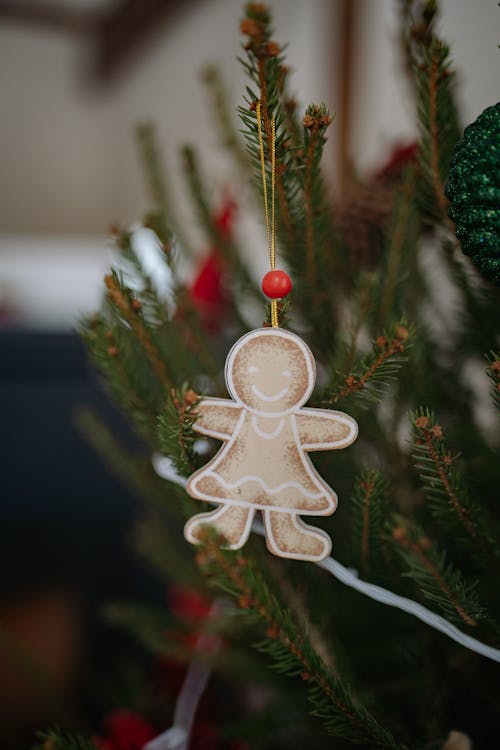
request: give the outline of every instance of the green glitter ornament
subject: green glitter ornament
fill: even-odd
[[[483,276],[500,285],[500,102],[488,108],[470,125],[465,129],[463,139],[456,147],[452,161],[446,194],[451,203],[448,213],[456,225],[456,233],[464,253],[470,256],[472,261]]]

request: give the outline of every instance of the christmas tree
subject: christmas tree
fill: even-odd
[[[163,288],[145,262],[136,230],[114,229],[119,261],[106,278],[103,308],[82,323],[83,337],[112,394],[148,447],[143,456],[132,455],[93,413],[81,412],[80,425],[106,461],[143,500],[147,511],[135,538],[139,549],[160,574],[171,593],[170,608],[116,602],[106,610],[110,622],[133,631],[139,643],[160,659],[182,658],[196,678],[183,698],[193,714],[210,670],[205,707],[182,724],[176,696],[161,704],[156,687],[145,687],[140,708],[143,723],[125,717],[89,741],[53,730],[39,740],[44,748],[138,747],[173,724],[188,734],[181,745],[165,736],[156,747],[302,748],[309,742],[315,747],[456,748],[491,748],[497,732],[500,605],[497,489],[499,485],[498,428],[491,417],[500,404],[500,357],[498,353],[498,186],[499,106],[486,111],[456,150],[463,133],[454,99],[454,78],[448,49],[435,30],[436,3],[401,2],[401,30],[420,130],[419,144],[400,152],[373,178],[354,177],[348,199],[333,204],[319,164],[332,119],[324,104],[312,104],[301,114],[290,92],[283,48],[274,38],[270,11],[261,3],[247,4],[241,28],[248,85],[239,111],[243,140],[235,130],[218,74],[210,70],[206,77],[223,140],[256,197],[252,209],[264,216],[264,196],[275,192],[277,252],[294,285],[288,298],[267,306],[233,230],[233,205],[216,210],[195,149],[184,149],[184,168],[198,222],[213,249],[193,281],[185,281],[178,268],[188,247],[171,207],[153,127],[142,125],[137,134],[150,189],[151,210],[144,220],[147,236],[162,264]],[[339,492],[340,503],[336,514],[313,521],[333,538],[333,557],[343,568],[271,557],[258,533],[242,549],[230,550],[217,530],[207,527],[195,547],[184,540],[181,526],[204,506],[187,495],[184,481],[218,452],[220,443],[200,440],[196,428],[202,396],[227,397],[222,368],[231,343],[253,328],[272,326],[273,308],[280,328],[298,332],[314,352],[319,373],[309,406],[349,413],[359,424],[359,438],[347,451],[315,453],[314,463],[320,475]],[[464,646],[433,625],[442,618],[471,639]],[[385,604],[381,588],[413,603],[405,611]],[[417,618],[422,606],[441,617],[430,623]],[[470,371],[480,371],[479,382],[471,381]]]

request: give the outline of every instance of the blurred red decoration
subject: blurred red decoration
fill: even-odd
[[[185,631],[171,632],[170,636],[175,637],[184,648],[188,647],[189,651],[196,650],[198,638],[203,631],[205,621],[211,616],[212,602],[201,596],[196,590],[173,585],[169,588],[167,599],[169,607],[173,615],[180,619],[185,621],[187,628]],[[214,634],[213,639],[213,647],[219,647],[220,643],[220,637]],[[210,639],[205,646],[208,648]],[[182,662],[184,660],[181,655]]]
[[[418,155],[418,144],[412,142],[407,144],[396,145],[385,163],[374,173],[373,178],[375,180],[382,178],[388,178],[392,177],[399,178],[404,168],[411,164],[416,162]]]
[[[197,310],[206,329],[210,332],[216,332],[220,327],[228,301],[224,286],[224,261],[219,248],[213,247],[208,254],[202,258],[196,270],[195,278],[189,289],[189,294],[193,305]],[[225,240],[230,240],[232,232],[236,210],[236,204],[232,198],[225,198],[221,208],[214,217],[214,224],[217,230]]]
[[[397,197],[401,190],[405,169],[417,161],[419,147],[414,143],[396,145],[382,165],[365,179],[353,177],[337,207],[337,225],[341,239],[346,248],[349,260],[353,268],[373,269],[377,264],[387,242],[387,236]]]
[[[188,619],[195,621],[201,621],[207,618],[211,609],[212,603],[193,589],[190,589],[179,586],[171,585],[168,591],[168,603],[172,612],[176,617]]]
[[[151,725],[139,714],[129,710],[120,709],[110,712],[106,717],[104,723],[106,735],[93,738],[93,742],[98,750],[142,750],[143,745],[154,737],[156,733]]]

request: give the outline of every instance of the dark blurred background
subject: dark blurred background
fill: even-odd
[[[0,396],[2,463],[1,503],[0,588],[0,734],[3,742],[27,740],[31,729],[75,712],[91,714],[98,711],[99,697],[90,695],[87,677],[102,662],[102,653],[119,647],[120,636],[100,624],[98,610],[104,601],[137,596],[144,598],[157,596],[152,574],[134,556],[130,542],[131,527],[138,508],[134,497],[106,469],[96,453],[77,428],[75,416],[82,407],[95,409],[108,426],[117,431],[128,448],[141,451],[140,443],[129,432],[126,422],[110,405],[87,361],[79,338],[73,333],[8,330],[0,331]]]

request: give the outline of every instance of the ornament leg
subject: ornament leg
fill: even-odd
[[[263,514],[266,536],[266,542],[269,549],[273,554],[281,557],[314,561],[322,560],[330,554],[331,548],[331,541],[329,536],[322,530],[308,525],[303,522],[297,513],[278,511],[264,510]]]
[[[224,536],[228,543],[225,548],[232,549],[238,549],[244,545],[249,535],[255,510],[251,507],[245,506],[222,504],[214,511],[195,515],[185,525],[184,532],[186,539],[193,544],[199,543],[201,534],[205,525],[209,525],[213,527]]]

